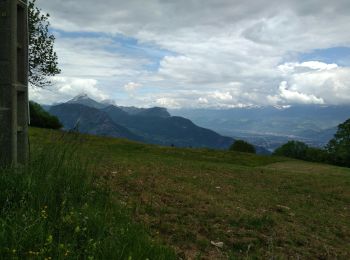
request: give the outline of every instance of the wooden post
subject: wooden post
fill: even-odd
[[[26,164],[28,157],[28,17],[27,0],[0,0],[0,161],[1,165],[9,165]]]

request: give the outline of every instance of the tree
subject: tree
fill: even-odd
[[[327,150],[333,163],[343,166],[345,166],[350,167],[350,119],[348,119],[348,120],[338,126],[338,129],[333,139],[329,141],[328,145],[326,147]]]
[[[305,143],[298,141],[290,141],[276,149],[273,155],[283,156],[290,157],[292,158],[305,160],[306,158],[307,152],[309,148]]]
[[[49,14],[42,14],[40,9],[37,7],[35,5],[36,0],[30,0],[28,5],[29,35],[29,83],[34,86],[43,88],[44,87],[51,85],[50,77],[58,74],[62,71],[58,68],[57,55],[54,49],[54,45],[55,37],[49,32],[49,28],[50,24],[48,20],[50,16]]]
[[[306,155],[305,160],[313,162],[316,162],[329,163],[329,157],[327,151],[323,149],[313,147],[309,147],[306,151]]]
[[[50,114],[46,111],[38,104],[32,101],[30,101],[30,116],[31,126],[43,128],[55,129],[59,129],[63,126],[62,125],[57,117]]]
[[[241,140],[237,140],[230,146],[229,150],[232,151],[242,152],[249,153],[256,153],[256,151],[255,147],[251,144],[245,141]]]

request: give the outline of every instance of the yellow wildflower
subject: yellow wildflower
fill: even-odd
[[[49,243],[52,243],[53,239],[52,235],[49,235],[47,239],[48,244]]]

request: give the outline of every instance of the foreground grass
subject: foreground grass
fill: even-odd
[[[175,249],[178,255],[185,259],[290,258],[350,259],[350,169],[298,161],[275,157],[267,157],[221,151],[169,148],[140,144],[123,140],[88,136],[82,136],[84,145],[79,150],[80,156],[88,158],[97,157],[95,172],[108,183],[116,202],[125,204],[135,220],[149,229],[154,239],[164,241]],[[32,129],[31,135],[32,147],[40,146],[44,144],[60,143],[57,132]],[[224,243],[222,248],[212,245],[211,241]]]
[[[24,168],[0,170],[0,259],[148,259],[175,259],[175,255],[169,250],[152,242],[144,230],[132,222],[125,209],[113,200],[104,180],[93,174],[91,167],[93,162],[86,163],[79,154],[79,149],[83,149],[84,144],[79,141],[79,136],[56,133],[54,141],[48,143],[34,144],[30,166]],[[43,130],[42,134],[47,134]]]

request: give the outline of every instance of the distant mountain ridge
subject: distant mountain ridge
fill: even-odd
[[[181,116],[188,118],[198,125],[204,127],[210,127],[215,131],[221,134],[235,138],[242,138],[256,145],[263,146],[272,150],[290,140],[299,140],[314,146],[322,147],[332,138],[336,131],[337,125],[343,122],[350,117],[350,105],[333,106],[317,105],[297,105],[285,108],[267,107],[234,108],[230,109],[178,109],[170,110],[170,114]]]
[[[113,107],[117,107],[125,112],[130,115],[156,116],[159,117],[171,117],[170,113],[168,112],[166,108],[160,107],[143,108],[131,107],[119,106],[115,106]]]
[[[186,118],[180,117],[173,117],[163,108],[154,108],[146,109],[135,114],[128,114],[123,110],[118,107],[110,106],[101,110],[104,111],[108,114],[113,121],[126,127],[136,134],[145,137],[143,138],[149,142],[164,145],[173,145],[183,147],[204,147],[222,149],[226,149],[231,145],[234,140],[231,138],[222,136],[211,130],[199,127]]]
[[[75,97],[67,102],[65,103],[70,104],[78,104],[83,105],[94,108],[101,109],[109,105],[107,104],[100,103],[92,99],[86,94],[82,94]]]
[[[67,129],[77,128],[80,132],[108,136],[126,138],[133,140],[162,145],[184,147],[202,147],[218,149],[227,149],[234,142],[234,138],[223,136],[211,130],[198,126],[188,119],[178,116],[171,116],[167,109],[160,107],[145,108],[127,107],[122,107],[100,103],[90,98],[86,95],[80,95],[65,103],[54,106],[48,108],[49,112],[57,116]],[[259,148],[258,151],[266,154],[266,150]]]
[[[49,112],[54,115],[58,117],[64,126],[64,128],[68,130],[75,129],[80,132],[104,136],[108,136],[121,138],[125,138],[138,141],[143,141],[143,138],[134,134],[126,128],[113,122],[107,114],[95,108],[80,104],[76,103],[65,103],[63,104],[57,105],[50,108]]]
[[[123,137],[133,140],[140,140],[149,143],[190,147],[205,147],[221,149],[225,149],[236,139],[243,139],[255,145],[259,153],[267,153],[266,149],[271,151],[290,140],[297,140],[302,141],[312,146],[322,147],[331,139],[336,131],[336,126],[350,117],[350,105],[336,106],[312,105],[302,105],[290,107],[258,107],[223,109],[178,109],[169,111],[165,108],[159,107],[145,108],[129,107],[113,105],[110,101],[97,102],[86,95],[80,95],[65,103],[54,106],[43,106],[49,111],[57,115],[65,125],[70,126],[79,119],[81,130],[89,133],[119,137]],[[88,113],[74,114],[76,118],[68,120],[67,125],[64,121],[72,108],[66,107],[67,112],[63,113],[63,108],[59,109],[54,107],[64,106],[68,104],[77,104],[96,109],[92,114],[99,115],[98,118],[104,118],[103,127],[93,126],[97,122],[92,117],[88,117]],[[81,112],[85,109],[79,108]]]

